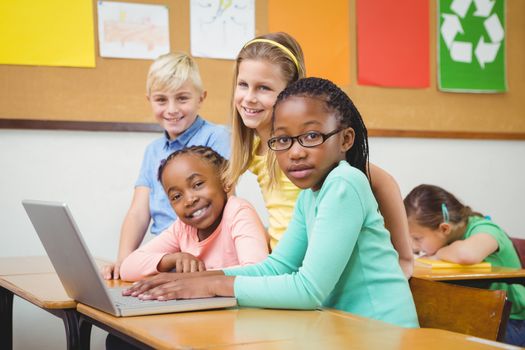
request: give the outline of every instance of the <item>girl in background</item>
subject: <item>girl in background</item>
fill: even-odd
[[[408,194],[404,200],[414,252],[421,252],[428,256],[460,264],[473,264],[485,261],[489,262],[494,266],[521,268],[520,261],[511,240],[500,227],[479,213],[464,205],[451,193],[437,186],[423,184],[416,187]],[[512,303],[511,313],[507,328],[505,342],[521,346],[525,346],[525,286],[516,284],[492,283],[489,289],[498,290],[505,290],[509,299]]]

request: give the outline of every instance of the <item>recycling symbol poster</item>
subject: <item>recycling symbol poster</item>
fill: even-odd
[[[438,81],[440,90],[446,91],[469,92],[503,92],[507,91],[505,48],[505,0],[439,0],[438,5],[438,37]]]

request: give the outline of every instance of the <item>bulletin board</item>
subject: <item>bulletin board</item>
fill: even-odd
[[[430,0],[430,44],[431,72],[430,87],[422,89],[384,88],[357,85],[355,0],[349,0],[350,19],[347,39],[350,50],[349,84],[342,87],[352,98],[360,111],[372,136],[444,137],[506,139],[525,139],[525,66],[522,61],[525,56],[525,29],[523,25],[524,1],[507,1],[506,26],[507,39],[506,43],[508,92],[500,94],[483,94],[449,93],[438,91],[436,79],[436,15],[437,0]],[[40,128],[127,131],[149,131],[158,130],[145,97],[145,84],[147,71],[152,61],[146,60],[101,58],[98,54],[98,44],[96,39],[96,68],[48,67],[8,65],[0,65],[0,128]],[[201,115],[213,122],[226,124],[230,123],[234,61],[227,60],[196,58],[208,96],[201,110]],[[127,2],[163,4],[169,7],[170,27],[170,39],[172,51],[190,51],[189,0],[128,0]],[[256,36],[268,32],[268,0],[256,0]],[[96,1],[93,1],[94,20],[96,24]]]

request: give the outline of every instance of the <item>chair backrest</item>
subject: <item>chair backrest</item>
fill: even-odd
[[[525,268],[525,239],[515,238],[511,237],[511,240],[516,250],[521,263],[522,268]]]
[[[509,316],[511,303],[506,300],[506,292],[499,290],[490,290],[460,286],[452,284],[421,279],[413,277],[410,280],[410,285],[414,299],[420,326],[426,328],[437,328],[457,332],[491,340],[504,340],[506,326]]]

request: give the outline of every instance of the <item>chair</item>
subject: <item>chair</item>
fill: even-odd
[[[521,263],[522,268],[525,268],[525,239],[515,238],[510,237],[512,238],[510,238],[516,250]]]
[[[507,300],[505,291],[483,289],[460,286],[443,282],[438,282],[412,277],[410,281],[410,287],[412,291],[420,326],[424,328],[437,328],[474,336],[491,340],[503,341],[510,312],[511,303]]]

